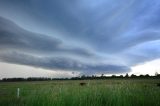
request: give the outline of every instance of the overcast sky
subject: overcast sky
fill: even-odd
[[[144,72],[144,68],[139,69],[135,68],[153,61],[152,65],[155,68],[148,70],[148,73],[153,73],[160,70],[153,63],[159,62],[160,52],[160,0],[0,0],[0,70],[1,78],[6,77],[17,77],[24,76],[22,77],[37,76],[51,76],[51,72],[53,77],[65,77],[83,74],[91,75],[94,74],[115,74],[134,73],[133,70],[140,74]]]

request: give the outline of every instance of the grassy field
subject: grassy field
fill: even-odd
[[[160,106],[160,89],[157,85],[160,81],[160,80],[152,80],[136,79],[122,80],[118,79],[120,80],[107,80],[75,81],[53,81],[31,82],[0,82],[0,106]],[[17,88],[20,88],[20,96],[18,99],[17,96]],[[86,82],[87,84],[88,85],[80,86],[79,82]]]

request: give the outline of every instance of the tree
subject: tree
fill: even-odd
[[[136,75],[132,74],[131,77],[133,78],[138,77]]]
[[[123,75],[118,76],[121,78],[123,78]]]
[[[103,75],[105,74],[101,74],[101,77],[105,76]]]
[[[155,76],[158,78],[160,78],[160,74],[157,72],[156,71]]]
[[[150,77],[149,74],[146,74],[145,77]]]
[[[129,76],[127,72],[125,76],[127,79]]]
[[[87,76],[83,75],[81,77],[82,80],[86,79],[86,77]]]
[[[155,72],[155,76],[158,76],[159,75],[158,72]]]
[[[116,78],[116,75],[112,75],[111,78]]]

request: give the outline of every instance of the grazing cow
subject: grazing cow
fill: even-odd
[[[84,82],[80,82],[81,87],[82,86],[86,85],[86,83]]]

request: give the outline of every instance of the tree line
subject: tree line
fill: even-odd
[[[93,76],[88,76],[84,75],[76,77],[68,78],[53,78],[41,77],[37,77],[21,78],[4,78],[0,80],[2,82],[9,82],[24,81],[44,81],[59,80],[89,80],[104,79],[141,79],[146,78],[150,79],[148,78],[155,79],[160,79],[160,74],[156,73],[154,76],[150,76],[149,74],[144,75],[140,75],[138,76],[133,74],[129,76],[128,73],[124,76],[122,75],[118,76],[114,75],[110,76],[105,76],[103,73],[101,76],[91,75]]]

